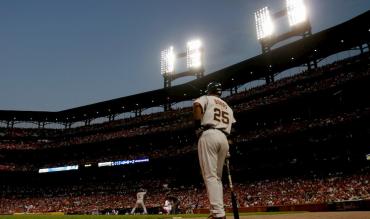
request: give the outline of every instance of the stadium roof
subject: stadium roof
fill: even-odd
[[[87,105],[57,112],[39,111],[28,111],[0,110],[0,121],[10,122],[14,121],[18,122],[22,121],[26,122],[43,123],[59,123],[63,124],[89,120],[102,117],[105,117],[152,107],[194,99],[200,95],[210,81],[221,81],[224,89],[236,87],[255,80],[263,78],[270,72],[278,73],[291,68],[303,65],[314,59],[318,60],[339,52],[349,50],[365,43],[370,44],[370,10],[348,21],[328,29],[272,50],[266,54],[262,54],[220,70],[184,84],[162,89],[155,90]]]

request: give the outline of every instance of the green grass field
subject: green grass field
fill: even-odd
[[[0,216],[0,219],[45,219],[49,218],[54,219],[106,219],[170,219],[191,218],[203,218],[205,219],[210,215],[206,214],[192,214],[170,215],[39,215],[33,214],[35,215],[6,215]],[[253,213],[241,213],[240,216],[255,215],[265,215],[280,214],[299,213],[297,212],[257,212]],[[232,214],[227,214],[227,216],[232,216]]]

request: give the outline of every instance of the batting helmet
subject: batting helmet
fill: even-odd
[[[217,82],[210,82],[207,86],[207,94],[214,94],[220,96],[221,96],[222,90],[221,83]]]

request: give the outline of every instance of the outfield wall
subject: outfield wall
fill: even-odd
[[[370,210],[370,200],[358,200],[356,201],[349,201],[337,202],[318,204],[309,204],[295,205],[275,206],[247,207],[243,207],[239,208],[239,212],[267,212],[290,211],[307,211],[312,212],[335,211],[359,211]],[[195,209],[193,213],[201,213],[205,214],[209,213],[209,209]],[[227,212],[232,213],[232,208],[230,207],[225,209]]]

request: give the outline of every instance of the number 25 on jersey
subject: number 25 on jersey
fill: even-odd
[[[225,124],[229,124],[229,113],[218,108],[214,108],[214,120],[218,122],[221,122]]]

